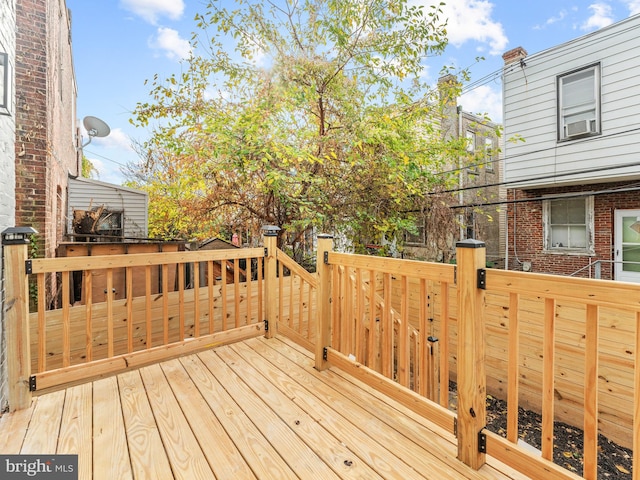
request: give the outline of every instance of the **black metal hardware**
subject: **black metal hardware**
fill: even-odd
[[[37,388],[36,377],[35,375],[31,375],[29,379],[29,391],[32,392],[36,391]]]
[[[328,251],[325,251],[323,255],[324,259],[324,263],[327,264],[329,263],[328,257],[329,253]]]
[[[268,248],[266,247],[264,247],[264,257],[268,257]]]
[[[32,274],[32,260],[29,259],[25,261],[25,271],[27,275]]]
[[[477,272],[477,288],[481,289],[486,290],[486,270],[484,269],[478,269]]]
[[[327,361],[328,357],[328,349],[329,348],[325,347],[323,349],[323,360],[326,361]]]
[[[264,321],[264,328],[265,332],[268,332],[269,330],[269,322],[266,318]]]
[[[458,426],[457,417],[454,417],[453,422],[453,435],[457,437]]]
[[[484,429],[483,427],[478,433],[478,449],[479,453],[486,453],[486,435],[487,434],[483,433]]]

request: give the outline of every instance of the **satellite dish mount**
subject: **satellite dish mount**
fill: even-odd
[[[89,137],[88,141],[79,148],[83,148],[90,144],[93,137],[107,137],[110,133],[110,128],[105,122],[98,118],[93,116],[86,116],[83,120],[83,124],[86,130]]]

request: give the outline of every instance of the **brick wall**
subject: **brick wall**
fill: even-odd
[[[0,114],[0,232],[15,225],[15,169],[14,156],[15,134],[15,107],[12,94],[8,110],[9,114]],[[9,92],[14,92],[13,79],[15,51],[15,0],[6,0],[0,3],[0,52],[8,54],[9,71],[12,84]],[[6,411],[7,403],[6,351],[5,334],[5,282],[3,256],[4,252],[0,251],[0,412]]]
[[[508,224],[509,268],[515,270],[522,270],[522,262],[531,262],[533,272],[569,275],[597,260],[613,261],[615,209],[640,209],[640,192],[622,192],[594,196],[594,233],[595,255],[545,253],[543,249],[543,218],[541,201],[508,204]],[[635,186],[635,184],[621,182],[617,183],[547,189],[525,190],[508,190],[508,200],[517,200],[573,192],[589,192],[628,186]],[[613,279],[611,263],[602,263],[602,279]],[[577,275],[587,277],[589,273],[588,269]]]
[[[64,0],[57,1],[35,0],[20,0],[17,5],[16,62],[16,222],[19,226],[33,226],[40,234],[38,238],[39,256],[54,256],[57,245],[63,238],[65,221],[62,217],[66,211],[67,176],[78,174],[78,159],[75,147],[75,111],[76,89],[72,65],[70,34],[70,21]]]

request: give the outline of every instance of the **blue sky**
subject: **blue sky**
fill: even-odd
[[[119,184],[124,180],[119,168],[138,158],[131,147],[132,141],[143,142],[148,136],[147,130],[134,128],[128,121],[136,104],[147,100],[149,88],[144,83],[156,74],[165,77],[181,71],[181,61],[189,52],[188,41],[196,27],[193,19],[196,13],[204,11],[205,0],[65,0],[72,15],[72,40],[75,70],[78,87],[77,113],[80,120],[89,115],[103,119],[111,128],[111,134],[105,138],[94,138],[84,153],[98,167],[100,180]],[[468,111],[488,114],[495,121],[501,121],[501,85],[499,76],[491,75],[501,69],[503,52],[522,45],[530,55],[573,39],[640,12],[640,0],[539,0],[535,2],[523,2],[511,0],[444,0],[448,24],[449,45],[443,57],[430,58],[425,67],[425,76],[435,83],[443,65],[471,66],[472,82],[489,77],[464,95],[459,103]],[[432,4],[425,0],[409,0],[417,3]],[[474,64],[477,56],[485,57],[482,62]]]

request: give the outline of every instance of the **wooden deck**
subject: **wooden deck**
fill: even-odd
[[[0,420],[0,454],[79,454],[80,479],[161,479],[168,478],[201,479],[308,479],[337,478],[449,479],[526,478],[509,468],[492,460],[477,473],[457,460],[454,438],[385,396],[372,390],[335,368],[322,372],[315,371],[310,353],[281,337],[268,340],[261,337],[87,383],[35,397],[31,408],[2,416]]]

